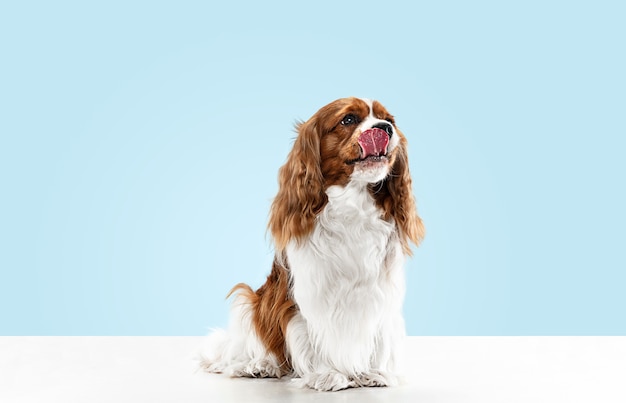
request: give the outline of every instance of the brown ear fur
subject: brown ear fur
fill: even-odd
[[[400,134],[400,141],[395,159],[390,175],[385,179],[383,183],[375,184],[370,187],[373,194],[378,203],[384,210],[386,219],[393,217],[400,230],[400,238],[405,254],[412,255],[409,242],[413,242],[417,246],[423,239],[426,232],[421,219],[418,215],[412,189],[412,182],[409,169],[407,146],[407,142],[404,136]]]
[[[268,227],[272,234],[277,252],[283,250],[291,240],[299,241],[313,229],[315,218],[327,201],[327,197],[323,190],[323,177],[320,165],[320,137],[316,119],[312,118],[308,121],[297,125],[298,136],[285,164],[279,169],[279,189],[271,207]]]

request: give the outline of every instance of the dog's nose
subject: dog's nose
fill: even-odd
[[[393,133],[393,128],[391,124],[390,123],[382,122],[374,125],[373,128],[377,128],[382,130],[384,131],[391,137]]]

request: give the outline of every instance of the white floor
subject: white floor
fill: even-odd
[[[304,402],[317,401],[366,403],[373,402],[600,402],[626,402],[626,337],[411,337],[407,342],[408,370],[404,385],[392,388],[353,389],[339,392],[318,392],[298,388],[288,380],[265,380],[235,379],[196,371],[194,356],[202,341],[201,337],[0,337],[0,402],[116,402],[264,402],[277,401]]]

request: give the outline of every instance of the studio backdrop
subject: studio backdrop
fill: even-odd
[[[201,335],[228,322],[227,291],[240,281],[259,287],[270,270],[273,254],[271,239],[266,229],[269,207],[277,188],[277,171],[284,162],[295,135],[294,122],[308,119],[318,108],[339,97],[356,96],[377,99],[386,105],[409,140],[409,160],[419,212],[427,229],[426,239],[407,262],[406,324],[409,335],[626,335],[625,181],[626,163],[626,69],[624,4],[616,1],[463,1],[161,2],[116,2],[76,2],[8,3],[0,7],[0,335]]]

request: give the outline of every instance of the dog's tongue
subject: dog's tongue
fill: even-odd
[[[373,128],[362,132],[358,139],[358,143],[360,144],[362,150],[362,154],[361,158],[364,159],[370,156],[378,156],[386,154],[387,147],[389,140],[388,134],[383,130],[377,128]]]

